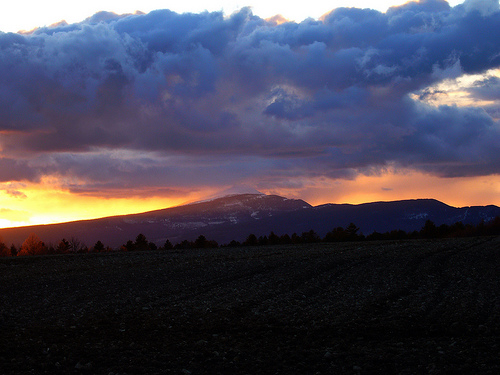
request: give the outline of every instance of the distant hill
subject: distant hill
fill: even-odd
[[[174,244],[186,239],[193,240],[202,234],[208,239],[216,241],[220,244],[227,243],[232,240],[243,241],[251,232],[257,236],[267,235],[272,231],[279,235],[284,234],[300,233],[313,229],[322,237],[329,231],[337,227],[345,227],[352,222],[357,225],[362,233],[366,235],[376,231],[381,233],[393,230],[401,229],[408,232],[421,229],[426,220],[431,220],[437,225],[454,223],[460,221],[465,224],[478,224],[481,220],[488,221],[500,215],[500,208],[492,205],[455,208],[433,199],[406,200],[390,202],[378,202],[355,205],[347,204],[327,204],[314,207],[302,200],[286,198],[274,195],[254,194],[235,194],[227,196],[171,208],[136,214],[57,224],[0,229],[0,235],[7,244],[21,244],[31,233],[35,233],[47,244],[56,244],[63,238],[78,238],[90,247],[99,239],[106,245],[117,247],[129,240],[134,240],[139,233],[144,234],[149,241],[161,245],[168,239]]]

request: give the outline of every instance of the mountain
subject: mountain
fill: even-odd
[[[486,206],[477,206],[458,208],[453,207],[433,199],[418,199],[414,200],[407,200],[387,202],[375,202],[356,205],[344,204],[328,204],[314,207],[302,217],[302,221],[313,222],[317,225],[313,228],[321,235],[339,226],[344,227],[352,222],[356,224],[364,234],[370,234],[376,231],[382,233],[393,230],[401,229],[407,232],[421,229],[427,220],[431,220],[437,225],[445,224],[450,225],[460,221],[465,224],[478,224],[483,220],[487,222],[500,215],[500,208],[492,205]],[[294,217],[290,217],[289,221],[294,221]]]
[[[119,216],[57,224],[29,226],[25,227],[0,229],[0,235],[6,243],[21,244],[31,232],[37,234],[44,242],[56,244],[63,238],[78,238],[90,246],[98,240],[113,247],[119,246],[130,239],[134,240],[139,233],[143,233],[149,241],[162,245],[168,239],[174,244],[186,239],[192,240],[203,234],[209,239],[214,239],[220,243],[229,242],[233,239],[244,239],[251,232],[268,233],[268,226],[259,224],[264,220],[276,216],[312,208],[309,204],[302,200],[289,199],[273,195],[260,194],[234,194],[223,197],[166,209],[152,211],[144,213]]]
[[[98,240],[112,247],[117,247],[129,240],[134,240],[139,233],[144,234],[149,241],[161,245],[168,239],[174,244],[186,239],[193,240],[202,235],[221,244],[234,240],[243,241],[251,232],[257,236],[267,235],[272,231],[279,235],[286,233],[300,233],[313,229],[322,237],[329,231],[337,227],[345,227],[352,222],[357,225],[362,233],[383,232],[399,229],[406,231],[420,230],[427,219],[433,221],[436,225],[451,224],[460,221],[466,224],[478,224],[481,220],[488,221],[500,215],[500,208],[496,206],[480,206],[455,208],[433,199],[406,200],[390,202],[378,202],[355,205],[347,204],[327,204],[314,207],[302,200],[258,193],[259,194],[235,194],[176,207],[138,214],[117,216],[98,219],[47,225],[0,229],[0,235],[6,243],[20,244],[32,233],[37,234],[44,242],[56,244],[63,238],[77,238],[91,247]]]

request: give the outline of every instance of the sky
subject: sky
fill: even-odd
[[[158,209],[198,200],[234,186],[243,186],[266,193],[304,199],[310,203],[356,203],[432,197],[454,206],[500,204],[500,9],[498,0],[468,0],[462,1],[426,0],[405,3],[396,1],[343,1],[299,3],[213,1],[208,10],[205,3],[184,0],[181,5],[162,1],[121,2],[89,1],[79,4],[55,0],[1,6],[0,31],[0,227],[68,221]]]

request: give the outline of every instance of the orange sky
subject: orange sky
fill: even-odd
[[[314,205],[326,203],[346,203],[357,204],[376,201],[389,201],[405,199],[434,198],[452,206],[459,207],[475,205],[486,205],[491,204],[500,205],[500,176],[491,176],[464,178],[441,178],[416,172],[408,172],[404,174],[388,174],[380,176],[360,176],[354,180],[343,180],[333,181],[319,180],[316,185],[301,192],[301,197],[305,200]],[[295,195],[291,192],[290,196]]]
[[[7,227],[54,223],[87,219],[125,214],[142,212],[174,206],[197,199],[203,196],[200,192],[187,193],[183,196],[171,197],[152,196],[147,198],[141,198],[137,196],[122,198],[101,197],[75,194],[61,188],[53,182],[45,182],[38,184],[23,184],[22,189],[15,191],[19,192],[13,196],[6,191],[0,191],[0,227]],[[21,187],[17,183],[16,187]]]
[[[410,171],[399,173],[390,172],[379,176],[360,176],[353,180],[329,180],[325,178],[319,178],[315,180],[299,181],[304,186],[294,189],[259,189],[264,193],[281,195],[286,197],[303,199],[313,205],[328,203],[349,203],[356,204],[375,201],[385,201],[420,198],[433,198],[456,207],[493,204],[500,206],[500,176],[495,176],[464,178],[441,178]],[[20,226],[51,223],[86,219],[147,211],[174,206],[202,199],[215,193],[217,189],[211,188],[189,192],[175,197],[152,196],[148,198],[135,197],[125,198],[106,198],[74,194],[60,188],[53,182],[44,181],[45,183],[17,185],[17,194],[10,194],[4,190],[0,192],[0,227]]]

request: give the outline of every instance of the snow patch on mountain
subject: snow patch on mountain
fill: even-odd
[[[252,187],[245,185],[236,185],[238,186],[233,186],[229,188],[218,192],[213,195],[209,196],[202,200],[197,201],[189,204],[194,204],[211,202],[217,199],[235,196],[242,195],[253,195],[259,198],[267,195]]]
[[[412,220],[416,220],[425,219],[429,217],[428,213],[412,213],[407,216],[408,219]]]

